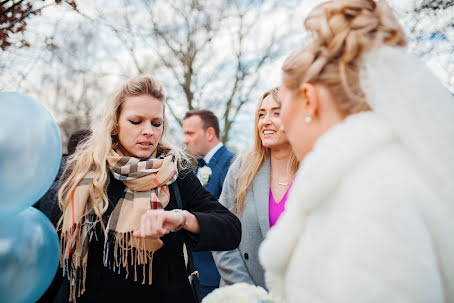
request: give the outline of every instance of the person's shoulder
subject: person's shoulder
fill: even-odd
[[[199,180],[195,174],[191,169],[186,168],[184,169],[180,169],[178,172],[178,176],[174,184],[178,187],[181,196],[183,200],[185,200],[185,196],[189,194],[189,196],[188,197],[193,195],[195,193],[200,191],[203,187]],[[171,185],[172,191],[174,191],[174,190]]]
[[[347,195],[353,199],[347,198],[350,202],[356,204],[373,209],[379,209],[396,207],[397,204],[400,207],[412,207],[417,201],[426,200],[432,200],[431,190],[425,182],[426,176],[422,175],[411,161],[412,157],[397,143],[394,143],[383,147],[382,149],[368,155],[362,159],[357,163],[355,168],[345,175],[340,184],[339,191],[339,196]]]
[[[180,183],[191,182],[195,179],[197,179],[192,166],[188,166],[179,169],[178,174],[177,183]]]
[[[235,155],[235,153],[231,151],[231,150],[227,148],[228,147],[224,145],[226,151],[226,155],[229,157],[234,157]]]
[[[365,182],[371,183],[371,185],[390,185],[397,184],[414,179],[419,173],[411,162],[412,156],[403,148],[399,142],[392,142],[381,147],[375,150],[361,159],[350,172],[349,174],[352,178],[359,179],[364,178]],[[377,182],[377,180],[382,180],[382,182]]]
[[[225,156],[231,163],[232,159],[237,155],[235,153],[231,151],[226,147],[225,146],[226,150]]]
[[[234,161],[236,157],[237,156],[233,153],[229,152],[228,156],[225,157],[224,163],[227,168],[231,166],[231,165]]]
[[[221,160],[230,159],[234,156],[236,155],[228,149],[226,145],[222,145],[219,149],[215,154],[214,157],[216,158],[220,158]]]
[[[219,166],[223,168],[228,168],[232,162],[232,160],[235,156],[235,154],[233,152],[229,151],[225,145],[223,145],[215,154],[213,157],[213,161]]]
[[[242,154],[235,155],[230,159],[229,166],[230,164],[229,172],[236,173],[240,170],[243,165],[243,161],[246,165],[249,160],[248,159],[248,155],[244,153],[240,153]]]

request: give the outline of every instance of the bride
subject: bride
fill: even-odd
[[[313,40],[307,45],[293,52],[284,63],[281,89],[282,120],[290,142],[301,164],[285,211],[260,248],[260,257],[265,269],[267,286],[277,302],[454,302],[454,140],[454,99],[419,60],[404,51],[406,42],[403,31],[385,2],[369,0],[336,0],[323,3],[314,9],[305,21],[305,26],[313,35]]]

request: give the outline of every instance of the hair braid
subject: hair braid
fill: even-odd
[[[336,97],[338,107],[345,115],[369,109],[360,86],[358,77],[360,60],[363,53],[372,48],[382,45],[404,46],[406,42],[403,30],[393,15],[390,8],[385,1],[361,0],[336,0],[326,2],[316,7],[305,20],[305,27],[313,34],[313,39],[310,44],[294,51],[286,60],[282,68],[285,76],[285,85],[291,89],[295,90],[299,88],[301,84],[309,82],[325,84]]]

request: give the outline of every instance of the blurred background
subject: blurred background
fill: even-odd
[[[263,92],[280,84],[280,65],[291,50],[306,42],[309,37],[304,33],[303,21],[309,10],[320,1],[267,0],[36,0],[0,0],[0,90],[24,93],[36,99],[48,108],[60,127],[64,152],[70,135],[75,131],[95,126],[103,109],[103,105],[126,80],[141,74],[153,75],[163,83],[168,97],[168,115],[171,121],[171,134],[175,142],[182,142],[181,120],[188,109],[205,108],[213,110],[220,120],[223,142],[236,152],[244,151],[252,143],[253,115],[255,107]],[[409,51],[422,58],[454,95],[454,0],[390,0],[389,3],[406,31],[409,41]]]

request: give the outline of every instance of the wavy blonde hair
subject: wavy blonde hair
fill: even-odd
[[[363,0],[337,0],[326,2],[316,7],[305,20],[305,28],[312,33],[313,39],[311,43],[296,50],[288,56],[282,67],[284,85],[291,90],[298,90],[303,83],[324,84],[335,98],[337,107],[343,115],[347,115],[370,109],[359,83],[359,67],[361,56],[364,52],[381,45],[396,46],[406,46],[406,40],[403,30],[385,1]]]
[[[243,211],[247,191],[257,173],[265,161],[270,155],[270,148],[266,148],[262,144],[258,127],[259,117],[259,111],[264,100],[267,96],[271,95],[276,102],[280,103],[278,96],[278,87],[264,93],[259,102],[255,113],[254,136],[254,145],[249,151],[244,154],[238,175],[235,178],[235,188],[236,198],[233,207],[233,213],[238,216]],[[287,168],[289,174],[294,173],[297,171],[299,163],[293,151],[292,150]]]
[[[58,200],[60,208],[64,211],[71,199],[71,195],[83,177],[90,171],[94,171],[94,176],[92,186],[89,193],[94,212],[100,221],[103,229],[104,227],[101,219],[108,206],[107,187],[109,180],[109,170],[106,158],[111,149],[117,149],[120,144],[118,137],[118,119],[124,103],[127,97],[134,96],[148,95],[157,99],[163,103],[163,118],[163,134],[157,146],[158,153],[166,153],[171,150],[175,155],[180,169],[185,169],[189,164],[188,156],[184,151],[168,143],[165,139],[168,122],[165,113],[165,94],[161,83],[152,77],[148,76],[141,76],[130,80],[118,91],[114,97],[105,107],[105,114],[102,122],[94,131],[92,135],[78,146],[75,153],[68,158],[67,165],[63,173],[62,182],[58,194]],[[59,220],[59,226],[62,222],[63,216]]]

